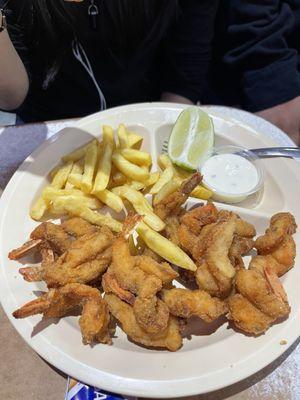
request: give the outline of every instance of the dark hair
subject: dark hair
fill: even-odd
[[[87,16],[83,14],[79,3],[71,3],[65,0],[5,0],[3,8],[10,14],[9,9],[11,9],[13,17],[13,24],[21,25],[23,34],[27,37],[31,51],[38,53],[40,60],[45,67],[44,76],[49,82],[49,75],[53,79],[60,67],[65,52],[75,37],[80,40],[81,29]],[[175,19],[179,9],[179,0],[95,0],[100,10],[99,19],[100,31],[103,45],[108,47],[117,60],[122,54],[130,55],[136,53],[143,53],[141,46],[150,47],[166,30],[171,21]],[[0,0],[0,5],[3,4],[3,0]]]
[[[134,53],[140,45],[149,46],[155,42],[154,38],[163,34],[166,30],[166,25],[177,16],[178,8],[178,0],[94,0],[100,9],[99,22],[104,45],[108,47],[117,60],[123,54],[129,55]],[[31,0],[32,29],[34,33],[31,40],[31,45],[35,43],[36,50],[46,66],[45,76],[52,76],[50,82],[59,70],[66,49],[75,37],[80,40],[80,29],[87,16],[82,13],[82,8],[65,0]]]
[[[164,31],[167,24],[176,16],[178,8],[178,0],[96,0],[100,11],[99,18],[99,22],[104,43],[117,55],[121,52],[131,53],[137,49],[142,43],[146,46],[151,45],[152,38],[156,35],[160,35]],[[77,27],[82,26],[82,22],[86,16],[82,14],[81,9],[74,4],[72,8],[72,15],[70,12],[70,4],[63,0],[32,0],[34,23],[35,37],[43,38],[36,43],[39,48],[39,54],[46,58],[48,66],[59,65],[65,48],[70,44],[74,37],[80,38],[80,32]]]

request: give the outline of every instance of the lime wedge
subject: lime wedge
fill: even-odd
[[[212,155],[214,143],[214,130],[213,123],[208,114],[203,111],[198,107],[194,106],[195,107],[190,107],[181,112],[172,130],[168,144],[168,154],[172,162],[180,167],[190,171],[195,170],[198,168]]]

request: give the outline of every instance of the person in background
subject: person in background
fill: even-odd
[[[256,113],[276,125],[288,134],[296,144],[300,145],[300,17],[300,0],[229,0],[221,2],[217,18],[213,61],[210,71],[210,89],[206,94],[206,101],[229,105],[238,105],[247,110]]]
[[[160,100],[192,104],[201,99],[210,59],[215,17],[219,0],[0,0],[0,6],[3,10],[0,18],[0,110],[14,110],[23,121],[28,122],[66,118],[79,117],[110,107],[129,103]]]

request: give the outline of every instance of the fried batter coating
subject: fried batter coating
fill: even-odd
[[[233,242],[236,226],[237,218],[233,213],[230,218],[226,221],[208,225],[203,228],[200,234],[201,238],[194,249],[193,256],[195,258],[198,267],[195,275],[199,288],[206,291],[210,294],[222,298],[228,296],[232,288],[232,284],[236,271],[230,260],[229,252]]]
[[[181,210],[181,206],[185,203],[189,196],[192,191],[201,183],[202,179],[202,175],[198,172],[194,174],[189,179],[184,181],[181,185],[179,189],[173,193],[167,196],[162,200],[154,207],[154,211],[156,215],[157,215],[164,221],[168,216],[172,215],[176,215],[180,214]]]
[[[142,256],[135,256],[136,266],[139,268],[143,271],[148,274],[151,274],[156,276],[162,281],[163,285],[167,284],[171,282],[175,279],[178,278],[179,274],[166,262],[162,262],[160,263],[156,261],[150,257],[144,255]]]
[[[56,264],[48,266],[44,273],[42,270],[42,275],[49,287],[56,287],[63,286],[69,283],[79,283],[83,284],[88,283],[100,278],[105,272],[109,266],[111,262],[112,258],[112,250],[110,246],[107,249],[97,255],[95,259],[89,260],[71,268],[67,265],[63,263],[56,265]]]
[[[211,240],[205,253],[205,260],[211,274],[212,274],[218,285],[221,297],[226,296],[231,291],[232,282],[236,272],[228,256],[229,250],[232,244],[234,236],[236,224],[236,219],[234,216],[226,222],[218,223],[211,232]]]
[[[196,235],[191,232],[185,224],[180,224],[179,228],[178,229],[178,238],[180,246],[183,250],[191,254],[192,254],[198,243],[198,242],[202,243],[201,242]]]
[[[287,235],[278,247],[269,254],[277,261],[277,271],[276,271],[278,276],[281,276],[294,266],[296,254],[296,245],[294,240],[292,236],[291,235]]]
[[[54,263],[46,265],[43,272],[43,278],[49,287],[56,287],[73,282],[77,279],[82,282],[93,280],[105,270],[110,262],[111,253],[108,251],[102,254],[111,244],[114,237],[108,228],[101,228],[100,230],[94,233],[82,236],[73,242],[67,251],[58,258]]]
[[[199,235],[195,246],[191,249],[191,253],[193,257],[194,260],[199,261],[204,255],[207,249],[210,244],[213,231],[217,225],[217,223],[213,223],[203,227]]]
[[[220,210],[218,214],[218,220],[219,222],[223,221],[227,221],[233,214],[236,215],[237,219],[236,224],[236,234],[239,236],[247,238],[253,238],[256,234],[256,230],[254,226],[250,223],[244,220],[238,215],[226,210]]]
[[[213,203],[208,202],[205,206],[199,206],[185,213],[180,219],[181,224],[186,225],[190,232],[195,235],[199,235],[203,226],[216,222],[218,216],[218,212],[216,208]]]
[[[102,287],[105,293],[113,293],[118,296],[121,300],[125,301],[129,304],[133,305],[135,301],[135,295],[133,294],[129,291],[122,288],[119,284],[114,274],[109,270],[103,275],[102,282]]]
[[[273,321],[273,318],[263,313],[253,305],[253,304],[240,294],[237,294],[230,298],[228,302],[229,311],[228,318],[233,321],[238,328],[243,331],[251,334],[258,335],[265,332],[269,328]]]
[[[206,259],[202,259],[201,261],[197,263],[197,269],[195,275],[196,281],[200,289],[204,290],[212,296],[216,296],[221,297],[219,287],[216,280],[212,274],[211,273],[205,260]]]
[[[242,256],[247,254],[253,247],[254,243],[253,239],[245,237],[235,235],[233,242],[229,250],[229,257],[232,263],[236,269],[241,269],[245,268]]]
[[[239,328],[245,331],[256,335],[264,332],[278,319],[287,316],[290,311],[286,293],[274,269],[270,263],[271,257],[259,256],[254,258],[251,262],[248,270],[238,270],[236,278],[236,290],[239,294],[230,298],[228,303],[229,307],[229,318],[233,320]]]
[[[166,218],[165,223],[165,234],[168,239],[176,245],[180,245],[180,241],[178,233],[178,230],[180,226],[180,224],[178,216],[170,216]]]
[[[287,303],[283,300],[281,296],[278,292],[273,290],[265,276],[259,271],[255,269],[251,269],[249,270],[242,270],[238,271],[236,278],[236,290],[242,295],[246,298],[257,308],[265,314],[269,315],[270,317],[277,318],[285,316],[289,311],[289,307]]]
[[[26,304],[12,314],[16,318],[24,318],[33,315],[42,313],[45,318],[59,318],[64,316],[79,305],[82,306],[82,314],[79,320],[84,344],[92,343],[94,340],[103,343],[111,343],[110,339],[108,329],[110,319],[107,305],[102,298],[98,290],[85,285],[77,284],[70,284],[58,289],[52,289],[40,297]]]
[[[270,225],[265,234],[257,238],[255,242],[255,247],[258,251],[260,255],[268,254],[276,249],[283,241],[286,236],[294,234],[296,231],[297,226],[293,215],[287,212],[281,212],[273,215],[270,221]]]
[[[69,219],[65,221],[61,224],[62,227],[68,234],[77,238],[81,237],[81,236],[94,233],[100,229],[96,226],[91,224],[83,219],[79,217],[75,217]]]
[[[171,351],[177,351],[182,345],[182,339],[180,332],[178,320],[172,316],[169,318],[167,326],[165,329],[160,331],[155,334],[150,334],[143,329],[137,321],[133,308],[128,304],[119,299],[118,297],[112,294],[105,294],[105,300],[107,303],[111,313],[120,323],[123,331],[135,342],[150,347],[165,348]]]
[[[274,250],[269,253],[265,253],[267,254],[263,257],[268,257],[270,264],[272,264],[278,276],[282,276],[290,269],[294,266],[296,254],[296,246],[294,240],[291,235],[287,235],[282,241]]]
[[[224,302],[216,298],[214,298],[204,291],[200,290],[191,290],[175,288],[170,290],[164,290],[161,292],[162,296],[162,300],[166,303],[171,313],[176,316],[184,318],[189,318],[193,316],[197,316],[206,322],[211,322],[227,312],[227,308]]]
[[[52,222],[44,222],[36,227],[32,233],[31,232],[30,238],[34,240],[40,239],[47,242],[54,251],[60,255],[61,254],[68,250],[71,244],[71,239],[67,233],[64,230],[61,225],[50,223]]]
[[[162,280],[152,274],[145,273],[137,264],[147,259],[137,258],[131,255],[128,243],[126,237],[131,229],[135,226],[138,221],[139,216],[128,216],[123,225],[123,231],[114,242],[112,248],[112,263],[108,271],[113,274],[121,288],[128,291],[137,296],[133,307],[136,319],[143,329],[150,333],[156,333],[167,327],[169,317],[169,313],[167,308],[157,297],[157,292],[161,290],[162,286]],[[153,262],[152,265],[144,266],[144,268],[154,268]],[[118,295],[111,286],[110,291]],[[157,273],[158,268],[155,266]]]

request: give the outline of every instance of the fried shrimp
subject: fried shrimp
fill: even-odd
[[[227,312],[227,308],[224,302],[216,298],[214,298],[204,291],[200,290],[191,290],[174,288],[174,289],[162,291],[162,300],[166,303],[172,315],[184,318],[189,318],[193,316],[197,316],[207,323],[211,322]]]
[[[269,258],[269,261],[275,269],[278,276],[285,274],[290,269],[294,266],[296,254],[296,246],[292,236],[296,231],[297,228],[294,217],[289,213],[279,213],[274,215],[271,219],[269,228],[266,230],[265,234],[257,238],[254,245],[258,251],[258,255],[268,255],[273,257],[274,261]]]
[[[174,192],[167,196],[156,205],[154,209],[155,214],[159,216],[164,221],[168,216],[173,215],[178,215],[181,211],[181,206],[185,203],[188,198],[190,194],[195,188],[195,187],[199,185],[202,180],[202,175],[198,172],[194,174],[188,179],[183,182],[178,190]]]
[[[70,284],[58,289],[52,289],[40,297],[26,304],[12,314],[16,318],[24,318],[32,315],[41,314],[46,318],[61,318],[78,306],[82,306],[82,313],[79,322],[81,329],[84,344],[88,344],[95,341],[103,343],[111,343],[110,339],[108,329],[110,319],[108,309],[106,304],[103,300],[98,289],[92,288],[88,286],[79,284]]]
[[[167,326],[165,328],[154,334],[150,333],[143,329],[137,321],[133,307],[119,299],[118,297],[112,294],[106,294],[105,299],[111,313],[119,322],[124,332],[135,342],[146,346],[160,348],[165,348],[171,351],[177,351],[182,345],[182,338],[180,334],[180,329],[178,321],[175,317],[171,316],[168,320]]]
[[[107,247],[104,251],[97,254],[94,259],[88,260],[80,264],[70,267],[64,263],[49,265],[45,270],[42,270],[42,275],[49,287],[56,287],[63,286],[69,283],[80,283],[85,284],[96,280],[100,278],[105,272],[108,268],[111,262],[112,258],[112,251],[111,247]]]
[[[292,236],[291,235],[287,235],[278,247],[270,253],[270,257],[271,255],[276,261],[278,265],[277,266],[276,272],[278,276],[282,276],[284,274],[294,266],[296,254],[296,245],[294,240]]]
[[[49,287],[58,287],[68,283],[73,283],[77,282],[84,283],[93,280],[101,275],[108,266],[111,260],[111,254],[109,250],[105,252],[110,246],[114,236],[108,228],[101,228],[98,232],[85,235],[72,242],[72,243],[68,250],[64,253],[53,263],[45,265],[43,272],[43,278]]]
[[[157,262],[152,258],[147,256],[142,255],[142,256],[135,256],[136,266],[146,273],[154,275],[158,277],[162,281],[163,285],[171,283],[174,279],[178,278],[179,274],[166,262]]]
[[[54,224],[50,222],[45,222],[36,227],[32,233],[31,232],[30,238],[34,240],[40,239],[47,242],[49,245],[49,247],[53,249],[53,251],[59,255],[67,251],[71,244],[71,239],[62,227],[61,225]]]
[[[227,221],[218,223],[209,231],[207,241],[207,247],[204,253],[203,260],[199,260],[198,269],[196,273],[196,280],[199,286],[199,288],[207,291],[211,294],[216,295],[219,297],[226,297],[231,291],[233,279],[236,273],[236,271],[229,258],[229,250],[232,244],[236,226],[236,218],[234,215]],[[218,289],[217,293],[211,293],[210,290],[211,284],[206,286],[208,279],[203,279],[204,275],[207,278],[208,273],[211,274],[211,277],[215,282]],[[201,271],[204,266],[205,271]]]
[[[119,287],[124,290],[130,292],[136,296],[133,307],[136,319],[143,329],[150,333],[156,333],[166,328],[169,318],[169,313],[167,307],[157,298],[157,294],[163,286],[162,281],[157,275],[163,273],[153,261],[151,264],[146,265],[147,257],[141,257],[137,258],[131,255],[127,239],[126,237],[134,227],[140,220],[140,216],[128,216],[123,225],[123,230],[113,244],[112,249],[112,263],[108,272],[113,275],[117,282]],[[109,282],[105,276],[105,286],[110,292],[114,293],[124,299],[123,295],[116,285],[109,286]],[[156,274],[150,273],[145,273],[137,264],[144,265],[144,269],[148,269],[148,272],[155,270]]]
[[[74,217],[67,220],[62,223],[62,228],[70,235],[76,237],[74,238],[78,238],[84,235],[94,233],[100,229],[96,226],[91,224],[83,219],[78,217]]]
[[[264,235],[257,238],[254,245],[258,252],[263,255],[268,254],[276,249],[283,241],[287,235],[293,235],[296,231],[297,226],[293,215],[287,212],[281,212],[283,213],[278,213],[272,216],[269,227],[266,231]]]
[[[257,335],[264,332],[278,319],[286,316],[290,313],[290,309],[285,291],[275,271],[270,263],[270,257],[254,257],[251,262],[248,270],[241,270],[237,272],[235,289],[239,293],[230,298],[228,302],[229,310],[229,316],[240,329],[246,332]]]
[[[232,263],[236,269],[240,269],[245,267],[244,264],[242,256],[246,255],[253,247],[254,243],[253,239],[236,235],[235,236],[231,246],[229,250],[229,257]]]
[[[176,245],[178,246],[180,244],[180,240],[178,232],[178,230],[180,226],[179,217],[177,216],[170,216],[166,218],[165,223],[166,224],[165,229],[165,233],[167,238]]]
[[[180,219],[181,224],[184,224],[189,230],[189,231],[195,235],[199,235],[203,226],[208,225],[217,221],[218,213],[216,208],[213,203],[208,203],[202,207],[201,205],[185,213]]]
[[[254,226],[250,223],[244,220],[238,215],[233,213],[233,212],[225,210],[220,210],[218,213],[218,221],[221,222],[227,221],[232,215],[236,215],[237,219],[236,224],[236,234],[239,236],[247,238],[253,238],[256,234],[256,230]]]
[[[52,249],[45,248],[41,248],[40,251],[42,258],[42,260],[41,265],[21,268],[19,269],[19,273],[23,276],[24,280],[30,282],[35,282],[42,281],[43,279],[43,271],[45,266],[50,264],[54,262],[55,260],[55,255]]]

